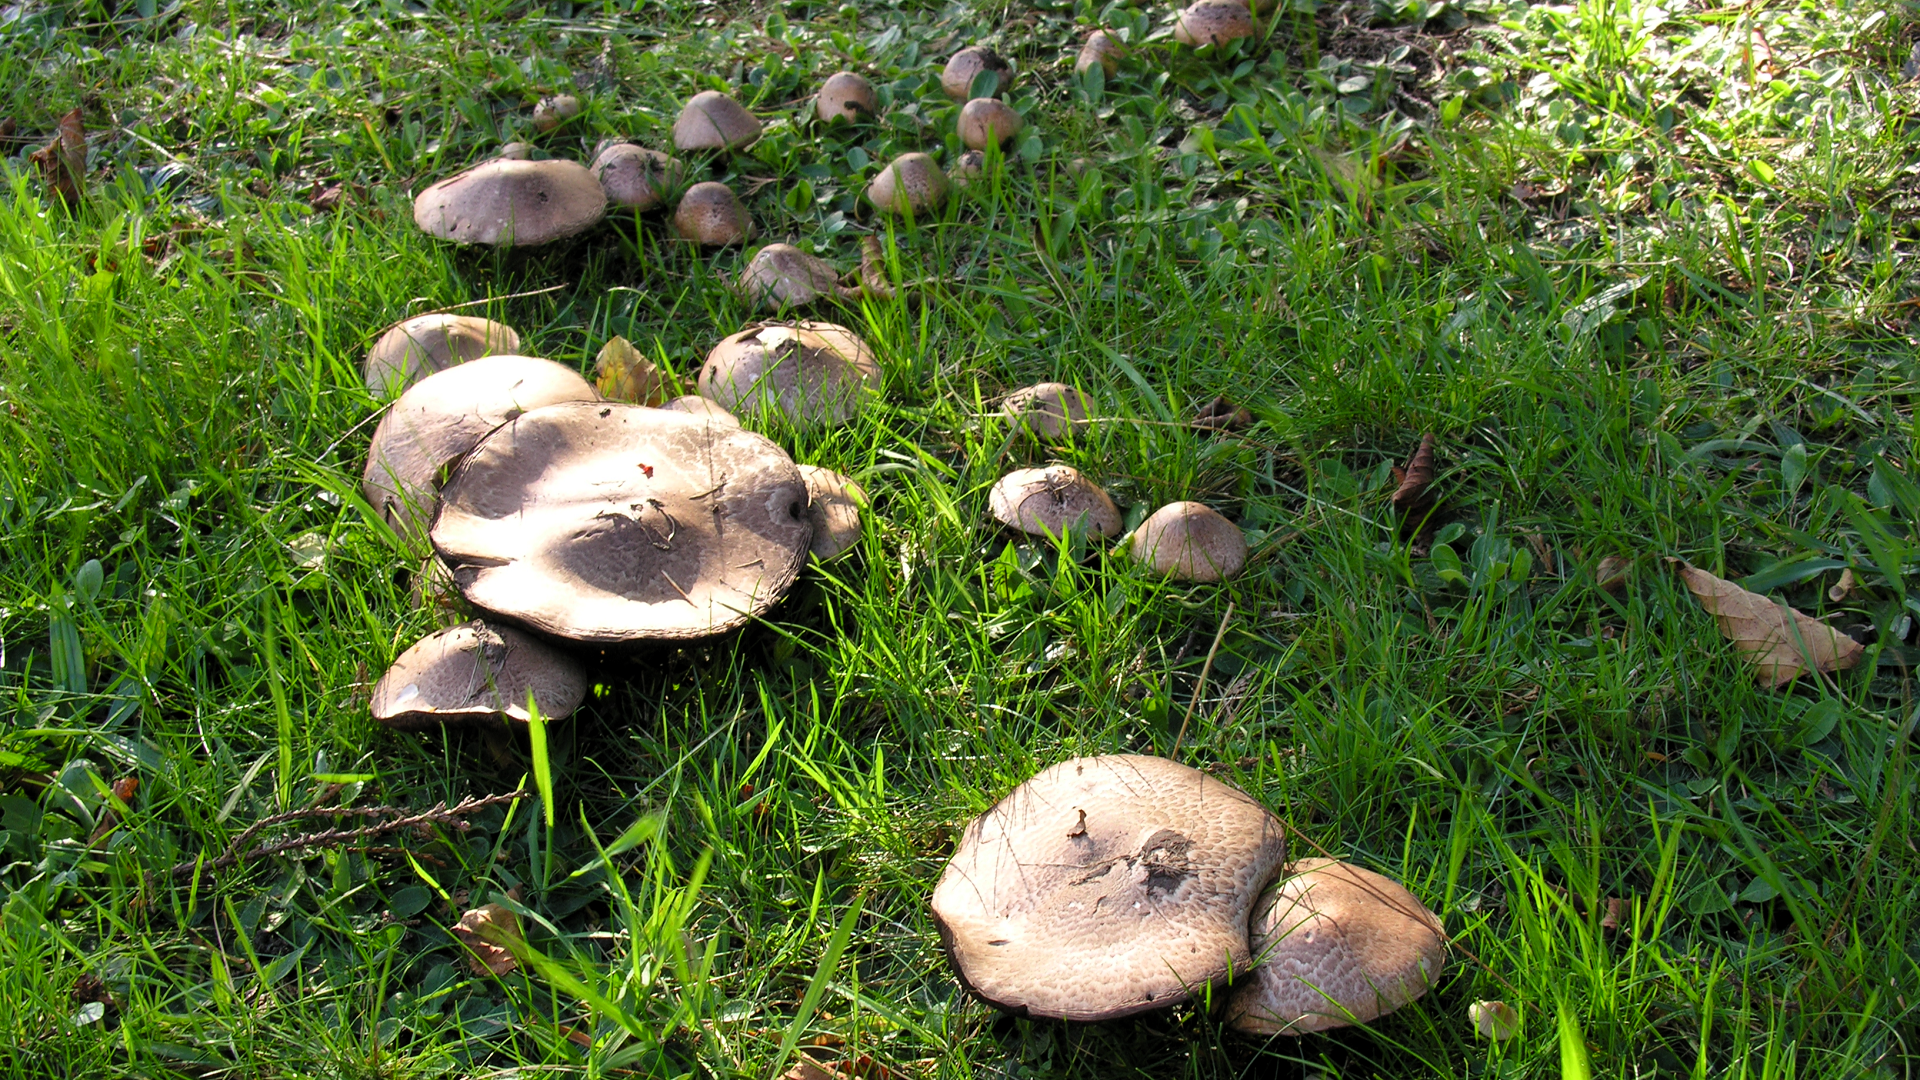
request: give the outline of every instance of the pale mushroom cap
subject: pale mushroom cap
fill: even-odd
[[[1008,62],[992,50],[983,46],[970,46],[955,53],[944,67],[941,78],[943,91],[951,99],[957,102],[967,101],[972,95],[971,88],[976,77],[984,71],[994,71],[999,77],[993,96],[998,97],[1006,92],[1012,80],[1012,68]]]
[[[740,422],[735,415],[713,401],[695,394],[687,394],[667,401],[659,408],[687,414],[731,427],[741,427]]]
[[[948,179],[931,157],[921,152],[911,152],[898,156],[870,182],[866,190],[868,200],[877,209],[899,213],[921,215],[937,209],[944,203],[948,188]]]
[[[480,610],[558,638],[605,645],[704,637],[734,629],[768,610],[784,596],[806,559],[811,538],[806,485],[786,452],[762,436],[675,411],[614,403],[569,403],[533,410],[491,433],[463,460],[446,485],[431,536],[469,602]]]
[[[610,205],[644,211],[662,205],[673,188],[679,187],[684,175],[684,168],[679,161],[661,152],[629,143],[612,143],[600,149],[590,169],[599,181]]]
[[[536,130],[549,133],[559,127],[562,123],[579,115],[581,111],[581,103],[576,96],[568,94],[548,96],[537,102],[532,114],[532,123]]]
[[[754,325],[722,340],[709,354],[698,380],[700,395],[734,412],[765,406],[775,408],[797,424],[844,423],[863,407],[868,386],[878,384],[881,374],[870,350],[845,328],[825,323],[799,322]]]
[[[1199,502],[1181,501],[1161,507],[1140,524],[1132,536],[1130,549],[1135,559],[1163,574],[1181,580],[1205,582],[1235,578],[1245,567],[1249,549],[1241,529],[1216,511]]]
[[[1187,46],[1220,45],[1253,35],[1257,32],[1247,0],[1199,0],[1180,13],[1173,35],[1176,41]]]
[[[952,962],[967,988],[996,1006],[1030,1016],[1102,1021],[1168,1005],[1251,964],[1247,927],[1255,900],[1286,856],[1282,824],[1246,794],[1195,769],[1163,758],[1117,755],[1068,760],[1037,774],[968,826],[932,895],[932,910]]]
[[[1054,439],[1086,430],[1093,403],[1091,398],[1072,386],[1056,382],[1044,382],[1016,390],[1007,395],[1003,403],[1003,412],[1012,420],[1034,436],[1045,439]]]
[[[584,670],[572,658],[524,632],[475,620],[432,633],[401,654],[372,690],[371,711],[375,721],[393,728],[414,728],[502,717],[524,724],[529,721],[529,694],[545,719],[556,720],[571,714],[584,699],[587,686]]]
[[[1118,536],[1121,526],[1120,512],[1108,495],[1071,466],[1057,465],[1048,467],[1013,470],[996,483],[990,494],[990,508],[994,517],[1002,523],[1031,534],[1051,537],[1082,529],[1108,537]]]
[[[520,141],[510,141],[501,146],[495,156],[496,159],[507,160],[526,160],[530,158],[533,150],[532,144]]]
[[[771,310],[787,306],[804,306],[821,298],[839,295],[838,272],[828,263],[789,244],[775,243],[764,247],[753,256],[741,273],[736,289],[748,303]]]
[[[958,132],[964,144],[973,150],[983,150],[996,142],[1004,146],[1024,128],[1024,120],[1016,110],[994,98],[976,98],[967,102],[960,111],[957,123]]]
[[[674,144],[681,151],[719,150],[743,147],[757,140],[762,132],[761,122],[733,98],[717,91],[708,90],[698,93],[685,104],[676,120],[673,131]]]
[[[840,71],[827,78],[816,95],[815,104],[816,115],[823,124],[839,118],[855,124],[872,118],[878,110],[878,98],[873,84],[863,76],[852,72]]]
[[[867,497],[859,484],[843,474],[821,467],[803,464],[798,466],[807,486],[810,498],[808,514],[813,523],[812,556],[819,561],[831,559],[858,544],[861,530],[860,509],[868,505]]]
[[[686,191],[675,211],[671,223],[673,231],[679,238],[710,246],[722,246],[742,242],[752,233],[752,222],[747,210],[730,188],[718,182],[706,181],[694,185]]]
[[[507,246],[533,246],[576,235],[600,222],[606,210],[606,196],[591,171],[575,162],[557,159],[538,161],[494,158],[428,187],[414,200],[415,225],[430,235],[455,242]]]
[[[1251,979],[1237,985],[1229,1005],[1229,1024],[1241,1031],[1257,1035],[1300,1034],[1370,1021],[1419,997],[1436,982],[1445,963],[1446,949],[1442,921],[1399,883],[1366,869],[1329,859],[1304,859],[1262,897],[1252,916],[1251,937],[1258,966]]]
[[[955,161],[950,177],[953,184],[959,187],[965,187],[973,180],[983,176],[986,164],[984,152],[977,150],[968,150],[960,155]]]
[[[1117,37],[1105,30],[1095,30],[1083,45],[1076,58],[1074,69],[1077,74],[1083,74],[1096,65],[1101,67],[1107,75],[1112,75],[1117,71],[1119,59],[1125,55],[1126,50]]]
[[[442,469],[474,447],[490,430],[530,409],[563,401],[595,401],[599,395],[577,372],[551,361],[516,355],[494,355],[468,361],[422,379],[406,391],[383,416],[372,438],[362,488],[368,503],[403,536],[425,530],[437,504],[435,488]]]
[[[398,393],[425,376],[482,356],[518,353],[520,336],[509,326],[480,317],[438,313],[413,317],[393,324],[377,339],[364,360],[363,375],[367,388],[378,395]]]

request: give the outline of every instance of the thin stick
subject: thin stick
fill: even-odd
[[[487,297],[455,304],[418,313],[408,318],[434,314],[446,313],[476,306],[480,306],[499,301],[526,298],[559,291],[570,287],[570,282],[528,291]]]
[[[1199,681],[1174,742],[1171,757],[1177,757],[1180,746],[1200,696],[1204,691],[1212,664],[1219,649],[1234,611],[1234,603],[1229,601],[1205,659]]]

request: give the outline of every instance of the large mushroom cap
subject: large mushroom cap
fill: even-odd
[[[1011,419],[1037,438],[1054,439],[1084,431],[1088,425],[1088,415],[1093,407],[1092,399],[1075,387],[1057,382],[1043,382],[1013,391],[1003,400],[1003,412]]]
[[[806,485],[788,454],[763,436],[674,411],[613,403],[566,403],[531,411],[490,434],[463,460],[446,485],[431,536],[470,603],[481,610],[559,638],[608,645],[709,636],[736,628],[778,603],[804,563],[811,538]]]
[[[432,375],[413,385],[392,405],[374,432],[363,477],[363,491],[369,503],[394,528],[404,534],[419,533],[431,519],[436,505],[435,485],[444,467],[473,448],[492,429],[527,410],[561,401],[594,401],[599,395],[577,372],[548,360],[514,355],[480,357]]]
[[[824,297],[836,297],[840,295],[837,271],[825,261],[787,243],[772,243],[757,251],[742,271],[736,289],[748,303],[771,310],[787,306],[804,306]]]
[[[996,483],[990,494],[990,508],[994,517],[1002,523],[1031,534],[1053,537],[1082,529],[1112,538],[1120,533],[1121,518],[1117,507],[1106,493],[1071,466],[1057,465],[1048,467],[1013,470]]]
[[[1182,44],[1195,47],[1206,45],[1221,46],[1235,40],[1252,36],[1257,32],[1248,0],[1199,0],[1180,13],[1174,31],[1175,40]]]
[[[1074,69],[1076,74],[1083,74],[1095,66],[1100,66],[1106,75],[1111,76],[1117,72],[1119,59],[1125,55],[1126,49],[1117,37],[1104,29],[1093,31],[1083,45],[1076,58]]]
[[[1141,523],[1134,533],[1129,547],[1135,559],[1170,577],[1191,581],[1219,581],[1237,576],[1245,566],[1249,549],[1241,529],[1205,504],[1185,500],[1162,507]]]
[[[1229,1024],[1252,1035],[1299,1034],[1370,1021],[1421,996],[1436,981],[1445,962],[1446,948],[1442,921],[1399,883],[1371,871],[1330,859],[1305,859],[1289,869],[1293,872],[1263,896],[1252,917],[1252,945],[1261,966],[1234,991],[1229,1008]]]
[[[698,379],[700,395],[736,412],[761,406],[774,407],[797,424],[844,423],[863,407],[867,385],[879,383],[880,372],[871,352],[852,332],[830,323],[803,322],[758,324],[723,339],[709,354]]]
[[[911,152],[897,157],[870,182],[866,190],[867,199],[875,208],[896,213],[922,215],[937,209],[944,203],[948,189],[947,177],[934,160],[925,153]]]
[[[730,188],[720,182],[706,181],[694,185],[685,192],[673,216],[671,224],[674,233],[682,239],[710,246],[722,246],[743,242],[752,232],[752,220],[747,210]]]
[[[606,195],[592,173],[579,163],[558,159],[534,161],[499,158],[484,162],[424,189],[414,202],[415,224],[427,234],[455,242],[507,246],[533,246],[576,235],[600,222],[606,210]]]
[[[685,170],[680,162],[666,154],[630,143],[612,143],[600,149],[591,167],[611,205],[643,211],[662,205],[670,191],[680,185]]]
[[[877,111],[878,101],[876,90],[871,82],[859,74],[840,70],[827,78],[816,95],[815,104],[816,115],[823,124],[839,118],[851,123],[857,123],[873,117]]]
[[[827,468],[802,464],[799,468],[806,482],[810,496],[809,513],[813,526],[812,554],[816,560],[823,561],[833,558],[857,544],[860,536],[860,509],[869,504],[861,486],[849,477]]]
[[[1012,80],[1012,68],[1008,61],[992,50],[983,46],[971,46],[954,53],[943,69],[941,80],[944,93],[955,102],[964,102],[973,96],[972,87],[976,78],[983,72],[992,72],[998,77],[992,96],[999,97],[1006,92]]]
[[[932,895],[932,910],[949,955],[967,988],[999,1007],[1035,1016],[1101,1021],[1178,1003],[1200,988],[1247,968],[1253,958],[1246,932],[1254,901],[1286,856],[1282,825],[1253,798],[1201,772],[1164,758],[1118,755],[1073,759],[1051,767],[1024,783],[968,827]]]
[[[398,392],[424,377],[480,356],[517,353],[521,338],[510,326],[479,317],[440,313],[417,316],[396,323],[383,332],[368,352],[362,370],[367,389],[381,395]]]
[[[681,151],[723,150],[743,147],[757,140],[762,132],[761,122],[733,98],[717,91],[708,90],[698,93],[686,103],[676,120],[673,131],[674,144]]]
[[[433,633],[404,652],[374,687],[371,704],[373,720],[393,728],[413,728],[502,717],[522,723],[529,722],[529,695],[545,719],[560,719],[572,713],[584,699],[587,684],[584,672],[574,659],[526,633],[476,620]]]
[[[975,98],[965,104],[958,115],[957,128],[963,143],[971,149],[982,150],[994,144],[1004,145],[1023,129],[1024,121],[1020,114],[1008,105],[994,98]]]

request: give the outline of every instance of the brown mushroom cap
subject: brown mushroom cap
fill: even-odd
[[[364,359],[363,376],[368,389],[380,395],[397,393],[424,377],[466,361],[489,355],[518,353],[521,338],[510,326],[479,317],[437,313],[417,316],[392,324],[375,342]]]
[[[752,232],[752,220],[747,210],[730,188],[720,182],[706,181],[694,185],[686,191],[676,209],[671,222],[673,232],[682,239],[710,246],[722,246],[743,242]]]
[[[943,91],[952,101],[963,102],[972,97],[972,83],[982,72],[992,71],[999,77],[992,96],[999,97],[1007,91],[1012,80],[1013,71],[1009,62],[990,49],[983,46],[971,46],[955,52],[944,67],[941,78]]]
[[[775,408],[797,424],[844,423],[863,408],[867,386],[880,382],[880,370],[870,350],[850,331],[826,322],[761,323],[724,338],[709,354],[697,381],[701,395],[734,412],[764,406]]]
[[[773,243],[762,248],[751,258],[738,279],[737,290],[749,304],[772,310],[787,306],[803,306],[824,297],[840,296],[839,274],[830,264],[789,244]]]
[[[577,372],[551,361],[516,355],[480,357],[429,376],[410,387],[383,416],[372,438],[362,486],[366,499],[402,535],[418,533],[431,520],[437,502],[435,487],[441,472],[448,464],[472,449],[489,431],[528,410],[562,401],[595,401],[599,396]]]
[[[1421,996],[1437,979],[1445,963],[1446,948],[1442,921],[1399,883],[1369,870],[1334,860],[1304,859],[1262,897],[1252,916],[1251,937],[1258,966],[1251,979],[1237,986],[1229,1004],[1229,1024],[1241,1031],[1257,1035],[1300,1034],[1370,1021]]]
[[[1248,559],[1248,545],[1240,528],[1213,509],[1199,502],[1180,501],[1162,507],[1142,522],[1132,535],[1130,549],[1135,559],[1163,574],[1181,580],[1204,582],[1225,580],[1239,575]]]
[[[931,157],[921,152],[910,152],[897,157],[870,182],[866,190],[867,199],[877,209],[903,214],[922,215],[937,209],[944,203],[948,188],[948,179]]]
[[[1250,7],[1246,0],[1199,0],[1180,13],[1174,31],[1174,39],[1182,44],[1195,47],[1206,45],[1220,46],[1256,34],[1256,28]]]
[[[878,110],[877,93],[872,83],[860,74],[840,70],[827,78],[816,95],[814,106],[816,115],[821,122],[826,123],[838,119],[856,123],[872,118]]]
[[[495,159],[506,160],[526,160],[530,158],[533,151],[532,145],[522,141],[511,141],[502,145],[495,154]]]
[[[462,461],[446,485],[431,536],[470,603],[480,610],[559,638],[606,645],[710,636],[734,629],[778,603],[804,563],[811,539],[806,485],[787,453],[765,437],[674,411],[614,403],[575,402],[533,410],[491,433]]]
[[[798,466],[807,486],[810,498],[808,513],[813,524],[812,555],[818,562],[832,559],[857,544],[861,535],[860,509],[868,505],[867,497],[859,484],[847,476],[826,468],[802,464]]]
[[[662,409],[683,413],[716,423],[732,427],[741,427],[740,422],[735,415],[711,400],[695,394],[687,394],[670,400],[661,405]]]
[[[1082,432],[1089,426],[1088,415],[1094,404],[1090,397],[1072,386],[1056,382],[1044,382],[1012,391],[1003,401],[1003,411],[1011,420],[1036,437],[1044,439],[1055,439]]]
[[[474,620],[435,632],[402,653],[374,687],[371,704],[372,718],[385,726],[404,729],[500,718],[527,724],[529,694],[545,720],[556,720],[571,714],[584,699],[587,686],[584,670],[570,657],[522,631]]]
[[[532,114],[532,124],[536,130],[544,133],[553,131],[566,121],[579,115],[581,111],[581,103],[576,96],[568,94],[560,94],[547,97],[537,102]]]
[[[960,111],[957,126],[962,142],[971,149],[982,150],[995,143],[1005,145],[1023,129],[1024,121],[1018,112],[996,98],[975,98],[967,102]]]
[[[600,183],[610,205],[644,211],[662,205],[670,191],[681,184],[685,169],[679,161],[661,152],[629,143],[613,143],[600,148],[591,166],[591,171]]]
[[[606,195],[590,171],[576,162],[558,159],[537,161],[497,158],[482,163],[426,188],[414,201],[415,225],[430,235],[455,242],[507,246],[533,246],[572,236],[597,224],[605,215]]]
[[[676,120],[673,131],[674,144],[681,151],[723,150],[743,147],[757,140],[762,132],[761,122],[733,98],[717,91],[708,90],[698,93],[685,104]]]
[[[1115,35],[1101,29],[1093,32],[1083,45],[1076,58],[1074,69],[1076,74],[1083,74],[1096,65],[1101,67],[1107,76],[1117,73],[1119,59],[1125,55],[1126,49]]]
[[[1036,775],[968,826],[932,895],[932,910],[946,949],[965,986],[992,1004],[1030,1016],[1103,1021],[1178,1003],[1201,988],[1247,968],[1253,955],[1246,932],[1255,900],[1286,857],[1282,824],[1253,798],[1197,770],[1164,758],[1118,755],[1067,760]]]
[[[1048,467],[1013,470],[995,484],[989,496],[992,515],[1002,523],[1030,534],[1053,537],[1083,529],[1108,537],[1118,536],[1121,526],[1120,512],[1108,495],[1071,466],[1057,465]]]
[[[986,162],[984,152],[977,150],[968,150],[957,157],[950,178],[954,186],[964,188],[984,174]]]

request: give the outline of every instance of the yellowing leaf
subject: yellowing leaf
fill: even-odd
[[[1678,559],[1667,560],[1678,566],[1682,579],[1704,610],[1714,615],[1722,632],[1754,667],[1756,680],[1764,686],[1779,688],[1808,670],[1828,672],[1852,668],[1865,652],[1863,646],[1833,628],[1769,598],[1747,590]]]
[[[665,379],[657,366],[624,338],[616,336],[610,339],[598,354],[596,361],[596,389],[607,399],[656,407],[665,400]]]

